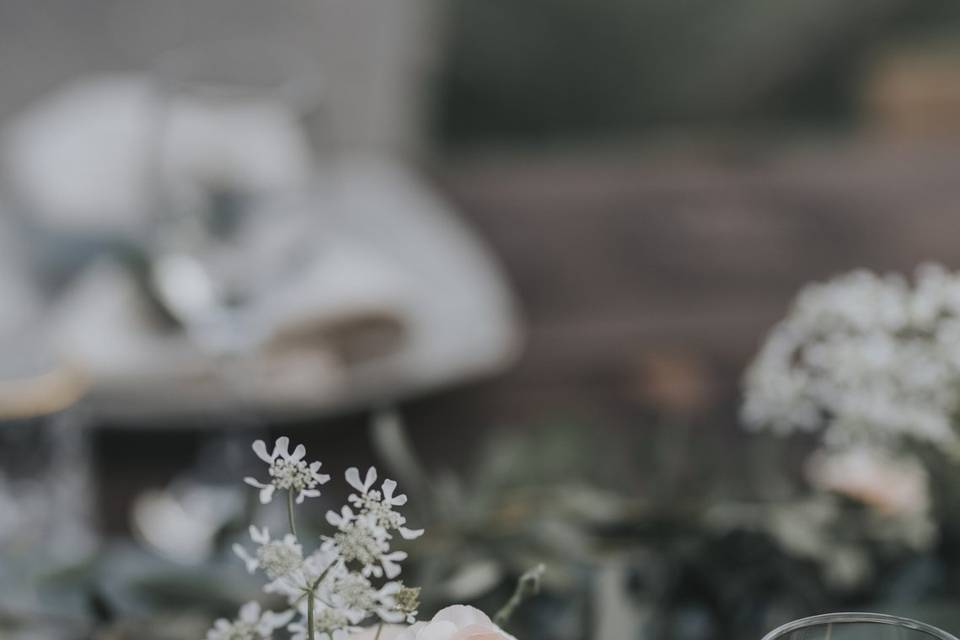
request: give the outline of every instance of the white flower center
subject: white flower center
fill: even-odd
[[[376,538],[373,531],[354,522],[344,530],[335,534],[334,539],[344,560],[348,562],[355,561],[364,566],[375,564],[382,551],[380,541]]]
[[[318,483],[315,475],[311,472],[307,463],[303,460],[292,462],[279,456],[270,466],[269,473],[273,480],[273,484],[279,489],[301,491],[315,487]]]
[[[276,540],[263,545],[257,550],[257,561],[269,578],[276,579],[288,574],[300,566],[303,561],[302,552],[298,545]]]
[[[338,597],[346,606],[354,609],[367,610],[373,609],[375,605],[375,598],[372,592],[370,582],[361,576],[354,574],[349,574],[336,584],[336,593]]]
[[[379,491],[372,491],[358,498],[356,504],[366,512],[372,514],[376,519],[379,525],[387,529],[396,529],[405,524],[406,520],[401,514],[393,510],[392,506],[382,501],[381,495]]]

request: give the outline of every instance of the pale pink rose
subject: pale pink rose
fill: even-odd
[[[884,452],[864,448],[840,452],[817,451],[808,461],[806,470],[808,478],[815,487],[848,496],[891,516],[906,516],[926,513],[930,506],[930,500],[927,471],[916,459],[902,457],[897,459]]]
[[[495,625],[487,615],[475,608],[464,605],[453,605],[442,610],[435,615],[430,622],[417,622],[395,637],[394,640],[517,640],[505,632]]]

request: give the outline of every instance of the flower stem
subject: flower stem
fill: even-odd
[[[311,589],[308,593],[307,610],[307,634],[308,640],[315,640],[314,606],[315,606],[314,592]]]
[[[324,570],[312,584],[308,584],[304,591],[307,598],[307,640],[315,640],[315,633],[314,612],[316,597],[316,591],[333,566],[331,565]],[[292,524],[292,514],[291,516],[291,526]],[[330,606],[329,603],[324,603]]]
[[[378,625],[374,640],[379,640],[383,628],[383,624],[381,621]]]
[[[540,564],[524,573],[518,581],[515,591],[507,603],[498,611],[494,617],[494,623],[498,626],[502,627],[506,625],[516,610],[524,601],[537,594],[540,589],[541,578],[545,570],[544,565]]]
[[[288,519],[290,531],[292,535],[296,536],[297,534],[295,526],[294,515],[294,504],[293,491],[288,489],[287,496],[287,501]]]

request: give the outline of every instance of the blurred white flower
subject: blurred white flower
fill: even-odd
[[[397,635],[394,640],[515,640],[515,638],[495,625],[486,614],[479,610],[465,605],[453,605],[440,610],[430,622],[418,622]]]
[[[904,439],[930,444],[954,454],[960,446],[953,419],[960,407],[960,275],[929,265],[919,268],[913,286],[897,275],[883,277],[864,271],[853,272],[824,283],[809,285],[799,293],[788,316],[773,329],[745,376],[745,399],[742,414],[747,427],[781,432],[822,430],[825,443],[832,447],[851,447],[855,445],[896,446]]]
[[[277,439],[273,451],[269,454],[263,440],[255,440],[252,448],[259,458],[270,465],[269,469],[270,481],[263,483],[251,477],[244,478],[245,483],[260,489],[260,502],[269,503],[276,489],[285,490],[296,493],[296,502],[301,504],[306,497],[317,497],[321,493],[316,487],[329,481],[329,475],[319,473],[321,462],[307,463],[304,459],[306,452],[304,445],[297,445],[292,454],[288,452],[289,438],[284,436]]]
[[[267,640],[271,638],[275,630],[283,627],[289,623],[293,616],[293,612],[276,613],[269,611],[261,611],[260,605],[256,602],[247,602],[240,610],[238,618],[232,621],[225,619],[220,619],[215,622],[213,628],[207,632],[207,640]]]

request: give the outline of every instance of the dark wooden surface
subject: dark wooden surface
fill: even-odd
[[[692,149],[667,153],[495,159],[465,163],[441,175],[442,188],[489,241],[513,279],[529,325],[529,345],[525,356],[508,378],[522,395],[532,384],[575,388],[597,373],[622,380],[671,354],[722,369],[726,387],[747,362],[766,331],[785,311],[793,294],[806,282],[859,267],[907,271],[930,259],[960,269],[960,145],[895,146],[881,143],[823,144],[804,148]]]
[[[744,442],[736,422],[739,376],[767,330],[785,311],[796,290],[808,281],[862,266],[882,270],[908,270],[929,259],[960,269],[960,145],[902,147],[866,143],[785,148],[688,148],[673,152],[491,157],[453,162],[432,173],[434,183],[462,212],[499,256],[516,290],[528,328],[527,348],[514,367],[500,376],[412,402],[404,408],[416,446],[431,466],[453,468],[469,463],[486,434],[493,428],[514,429],[554,422],[578,422],[638,451],[646,448],[647,426],[662,421],[684,422],[694,427],[693,453]],[[121,533],[130,501],[144,486],[159,486],[195,463],[203,437],[188,433],[101,430],[97,445],[105,529]],[[322,424],[273,425],[323,453],[332,469],[372,458],[360,414]]]

